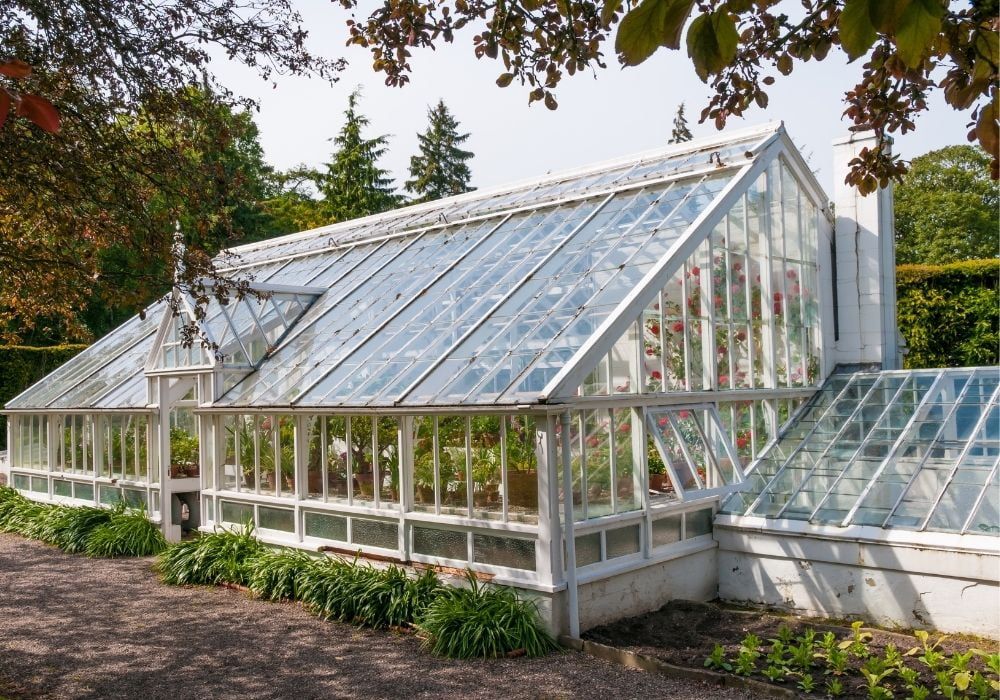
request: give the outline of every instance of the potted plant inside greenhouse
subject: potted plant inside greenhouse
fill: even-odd
[[[176,426],[170,429],[170,452],[171,456],[170,477],[175,479],[197,477],[199,472],[199,440],[197,436],[191,434],[183,428]]]

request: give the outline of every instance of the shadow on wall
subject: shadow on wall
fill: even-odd
[[[719,595],[722,600],[763,604],[810,616],[858,618],[889,628],[924,628],[950,632],[963,632],[996,638],[1000,629],[1000,608],[995,604],[1000,597],[1000,553],[846,540],[819,539],[814,537],[723,526],[716,524],[716,537],[719,541]]]

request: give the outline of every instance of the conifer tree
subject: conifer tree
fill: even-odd
[[[686,142],[692,140],[693,136],[688,126],[684,111],[684,104],[682,101],[679,106],[673,122],[673,128],[668,144],[674,144]]]
[[[344,126],[334,140],[336,148],[331,162],[326,164],[327,172],[322,176],[321,189],[325,214],[335,221],[343,221],[389,210],[400,204],[400,197],[393,191],[393,180],[386,169],[380,168],[377,161],[387,153],[388,135],[382,135],[372,138],[364,138],[362,132],[369,124],[369,119],[356,110],[361,93],[359,87],[349,97]]]
[[[469,137],[468,133],[461,134],[458,130],[459,123],[449,111],[442,99],[436,106],[428,109],[428,128],[424,134],[418,134],[419,154],[411,157],[409,170],[411,178],[405,184],[406,190],[415,194],[418,201],[429,201],[473,190],[469,185],[471,175],[468,162],[474,154],[460,147]]]

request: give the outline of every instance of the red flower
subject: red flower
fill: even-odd
[[[724,385],[727,386],[729,385],[729,376],[727,375],[720,375],[718,379],[719,381],[719,385],[722,386]]]
[[[773,296],[774,301],[781,301],[782,299],[782,293],[780,292],[775,292]]]
[[[662,379],[662,375],[660,371],[658,370],[653,370],[651,373],[651,377],[656,380],[660,380]]]
[[[739,436],[736,440],[736,446],[740,449],[744,449],[748,446],[749,442],[748,438],[744,436]]]
[[[678,414],[679,418],[684,419],[686,419],[690,417],[690,412],[686,410],[682,410],[678,412]]]
[[[683,322],[679,321],[673,323],[672,328],[673,332],[681,332],[684,330],[684,326]]]
[[[690,273],[693,276],[698,276],[700,273],[700,268],[697,266],[692,266]]]
[[[661,427],[665,427],[668,423],[668,419],[665,417],[661,417],[658,421],[658,425]]]
[[[747,337],[747,333],[743,330],[738,330],[735,335],[736,335],[736,339],[739,341],[744,341]]]
[[[719,309],[722,305],[723,301],[721,295],[715,295],[713,299],[715,307]]]
[[[776,315],[781,315],[782,313],[782,307],[780,302],[775,302],[773,305],[773,313]]]
[[[600,440],[597,436],[592,436],[587,439],[586,443],[588,447],[595,448],[600,445]]]
[[[655,335],[659,335],[660,331],[660,327],[657,323],[653,323],[649,326],[649,330]]]
[[[718,354],[721,355],[725,355],[727,351],[727,346],[725,345],[719,345],[718,348]]]
[[[624,423],[620,425],[618,429],[620,433],[626,433],[630,432],[632,426],[628,423]]]
[[[645,351],[648,356],[650,356],[654,355],[654,351],[653,348],[647,348],[646,351]]]
[[[743,268],[741,262],[738,261],[733,263],[732,269],[735,271],[739,271]]]
[[[746,280],[746,276],[744,274],[740,274],[738,279],[740,283],[745,283]],[[759,278],[758,276],[758,280],[759,282]]]

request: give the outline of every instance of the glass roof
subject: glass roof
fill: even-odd
[[[692,149],[532,185],[499,195],[463,196],[438,203],[433,218],[421,206],[293,237],[241,253],[241,259],[259,262],[243,269],[265,283],[305,285],[327,289],[258,369],[216,401],[215,407],[265,406],[390,406],[516,404],[536,402],[539,394],[645,276],[683,237],[694,235],[690,225],[713,206],[719,194],[775,130],[772,126],[718,147]]]
[[[144,320],[137,315],[7,403],[6,409],[21,409],[141,408],[147,405],[144,369],[146,360],[153,346],[159,325],[167,305],[165,301],[158,301],[146,309]]]
[[[209,308],[201,329],[246,376],[229,373],[218,407],[512,405],[537,402],[543,389],[612,315],[649,272],[662,264],[676,245],[711,233],[691,225],[718,205],[722,191],[781,134],[780,125],[769,125],[721,139],[680,145],[655,154],[550,177],[521,186],[467,194],[234,249],[219,256],[218,263],[251,278],[254,287],[294,286],[300,296],[273,295],[260,309],[241,304]],[[12,409],[127,407],[145,404],[142,376],[165,307],[162,303],[150,308],[145,320],[133,319],[6,405]],[[154,357],[151,367],[193,367],[205,364],[198,348],[181,356],[175,346],[172,363]]]
[[[922,531],[1000,535],[1000,482],[997,475],[1000,464],[1000,368],[990,368],[868,372],[833,375],[752,467],[747,479],[749,490],[734,494],[723,504],[722,513],[806,521],[819,525],[861,525]]]

